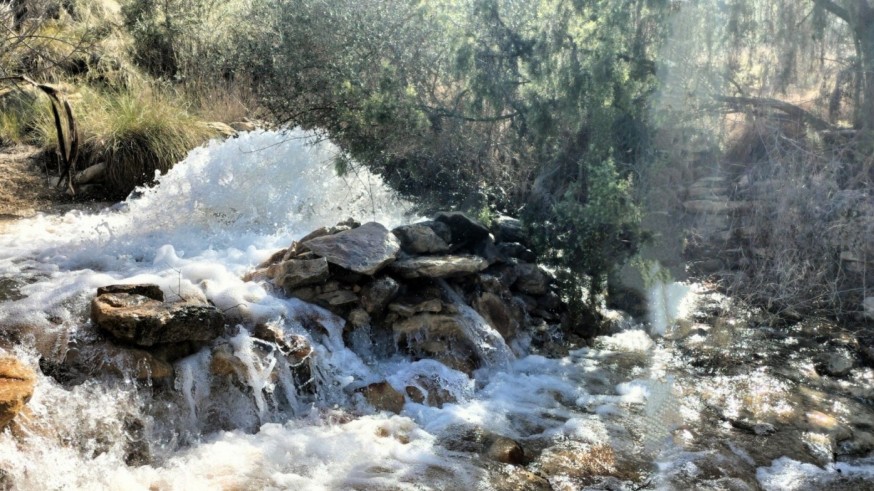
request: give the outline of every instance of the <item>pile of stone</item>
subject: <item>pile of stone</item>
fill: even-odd
[[[470,373],[484,363],[464,331],[458,298],[471,307],[509,343],[523,335],[530,339],[548,330],[548,326],[560,323],[566,310],[551,275],[533,263],[534,255],[527,246],[521,223],[507,216],[496,219],[489,228],[462,213],[445,211],[429,220],[389,230],[375,222],[360,224],[350,221],[316,230],[273,256],[249,275],[247,279],[266,281],[289,296],[321,306],[346,320],[346,331],[369,328],[375,339],[386,333],[415,358],[433,358],[452,368]]]
[[[536,265],[519,221],[508,217],[498,218],[488,227],[461,213],[438,213],[433,219],[389,230],[378,222],[360,224],[351,220],[316,230],[280,251],[245,277],[249,281],[260,281],[280,294],[319,306],[301,309],[302,323],[316,335],[328,325],[342,325],[347,347],[363,337],[386,353],[398,349],[417,359],[432,359],[468,374],[488,363],[468,327],[473,315],[493,328],[493,341],[536,349],[557,346],[553,337],[567,311],[551,275]],[[306,337],[285,331],[281,326],[228,317],[202,296],[168,301],[158,285],[112,285],[99,288],[90,308],[93,329],[69,341],[60,361],[47,368],[54,377],[69,382],[93,376],[131,376],[140,380],[173,381],[173,362],[209,347],[211,374],[242,382],[248,370],[229,341],[240,322],[256,340],[254,349],[265,359],[284,357],[301,387],[311,380],[313,348]],[[359,393],[376,408],[399,412],[406,400],[436,406],[452,401],[452,395],[425,377],[400,392],[384,381],[348,388]]]

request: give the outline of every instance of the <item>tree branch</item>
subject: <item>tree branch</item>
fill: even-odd
[[[840,18],[852,26],[853,24],[852,17],[849,11],[845,8],[837,4],[831,0],[812,0],[816,5],[822,8],[836,16]]]
[[[747,97],[714,96],[715,100],[732,106],[737,108],[745,106],[763,107],[778,110],[792,117],[798,118],[813,128],[818,131],[831,130],[837,129],[833,125],[811,113],[797,106],[780,100],[767,98]]]

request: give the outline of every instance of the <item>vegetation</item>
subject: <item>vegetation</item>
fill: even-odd
[[[10,35],[0,47],[0,77],[25,73],[41,81],[64,84],[79,117],[86,162],[117,162],[115,190],[124,195],[140,177],[166,168],[210,133],[196,119],[241,118],[262,107],[276,121],[319,131],[342,148],[335,167],[340,174],[363,164],[427,210],[455,207],[488,220],[500,213],[523,217],[540,256],[561,270],[567,291],[588,291],[590,299],[603,290],[609,273],[635,255],[648,236],[641,224],[655,191],[686,182],[708,166],[734,180],[781,181],[783,188],[757,187],[731,196],[757,203],[754,212],[732,224],[781,232],[756,236],[746,244],[747,250],[791,249],[791,254],[747,256],[730,278],[733,291],[795,309],[810,306],[836,314],[868,294],[841,266],[850,240],[809,246],[822,230],[867,229],[864,220],[847,225],[846,216],[862,216],[869,205],[874,138],[874,7],[870,0],[691,0],[537,0],[531,3],[506,0],[156,0],[115,2],[111,0],[20,0],[5,4],[1,17]],[[0,97],[0,138],[5,142],[30,141],[50,149],[54,144],[50,109],[32,94],[18,89]],[[850,208],[839,207],[835,196],[857,196]]]

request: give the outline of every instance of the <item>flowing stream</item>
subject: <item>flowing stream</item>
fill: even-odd
[[[874,372],[857,361],[835,326],[811,323],[775,328],[700,285],[656,285],[651,296],[651,323],[642,326],[624,318],[613,332],[552,359],[511,349],[476,312],[465,310],[468,335],[491,362],[472,377],[429,359],[413,361],[389,347],[344,341],[341,324],[326,322],[321,330],[308,329],[307,317],[325,315],[323,310],[294,299],[279,298],[242,276],[303,233],[350,217],[394,226],[414,220],[406,204],[395,199],[379,179],[362,170],[344,179],[332,176],[333,147],[305,133],[257,131],[200,148],[139,196],[104,211],[45,215],[10,223],[0,231],[0,325],[27,333],[13,351],[38,371],[69,342],[90,335],[89,306],[96,287],[114,283],[155,283],[181,297],[204,296],[221,309],[305,338],[312,347],[309,378],[300,378],[286,359],[241,328],[227,341],[227,350],[242,362],[237,381],[211,374],[209,349],[176,362],[174,386],[136,382],[131,375],[60,382],[41,373],[23,425],[0,432],[0,489],[292,489],[296,490],[683,489],[767,490],[874,489]],[[354,388],[382,379],[399,390],[410,385],[442,393],[445,404],[428,406],[408,398],[400,415],[374,411]],[[524,465],[500,464],[471,449],[472,433],[512,437],[526,450]],[[848,370],[832,358],[836,352],[851,358]]]

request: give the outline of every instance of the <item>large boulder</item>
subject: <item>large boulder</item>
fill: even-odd
[[[390,266],[391,271],[402,278],[409,279],[425,277],[430,278],[445,278],[463,276],[476,273],[485,269],[489,266],[488,261],[481,257],[470,255],[457,255],[453,256],[424,256],[407,258],[397,261]]]
[[[400,250],[400,244],[397,238],[382,225],[375,222],[370,222],[353,229],[347,230],[336,234],[313,238],[301,244],[309,250],[331,263],[354,272],[369,275],[373,275],[385,266],[393,262]]]
[[[25,406],[32,396],[36,381],[36,375],[30,368],[15,358],[7,356],[0,356],[0,428],[5,427]]]
[[[518,277],[512,286],[523,293],[534,295],[542,295],[548,292],[549,279],[548,275],[541,270],[537,265],[533,264],[522,263],[516,266]]]
[[[209,342],[223,333],[225,325],[225,318],[222,312],[211,305],[184,302],[176,303],[166,303],[138,293],[104,293],[94,298],[91,305],[91,316],[94,324],[117,340],[145,347],[168,343],[195,342]]]

